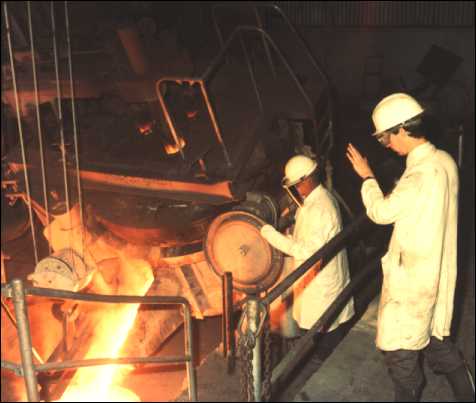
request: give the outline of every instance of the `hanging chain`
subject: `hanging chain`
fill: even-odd
[[[262,398],[266,402],[271,400],[271,386],[272,364],[272,344],[271,333],[270,329],[269,316],[266,316],[264,324],[263,333],[264,349],[263,372]]]
[[[263,376],[262,393],[262,400],[269,401],[271,397],[271,384],[272,362],[271,339],[269,317],[267,309],[264,305],[260,304],[259,309],[259,322],[256,334],[250,330],[244,314],[238,326],[239,334],[239,340],[238,353],[240,361],[240,376],[242,399],[249,402],[255,401],[254,379],[253,372],[253,351],[256,345],[256,342],[260,342],[260,335],[263,335],[264,351],[264,355],[262,372]]]
[[[240,335],[239,346],[239,355],[241,372],[240,373],[240,377],[242,397],[243,401],[247,401],[250,402],[254,401],[254,388],[252,366],[253,354],[253,350],[255,346],[256,340],[255,336],[251,331],[247,330],[247,332]]]

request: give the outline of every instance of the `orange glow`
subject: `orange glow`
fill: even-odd
[[[142,135],[146,136],[152,133],[153,129],[153,123],[151,122],[147,123],[146,123],[138,127],[139,133]]]
[[[164,148],[166,153],[169,155],[175,154],[179,152],[182,148],[183,149],[186,144],[185,140],[181,137],[178,137],[178,141],[180,146],[177,146],[174,142],[173,144],[169,143],[170,144],[164,144]]]
[[[59,401],[76,402],[122,402],[141,401],[136,394],[129,390],[119,386],[124,377],[132,370],[132,366],[122,365],[106,365],[108,366],[86,367],[78,369],[67,389]],[[120,356],[121,350],[134,323],[140,304],[112,304],[99,311],[100,318],[95,329],[94,339],[88,352],[84,358],[116,358]],[[153,275],[149,265],[142,261],[136,261],[126,267],[127,278],[119,289],[118,294],[127,295],[145,295],[153,280]]]
[[[189,111],[186,113],[188,118],[190,119],[194,119],[197,116],[198,112],[199,111],[195,110],[193,111]]]

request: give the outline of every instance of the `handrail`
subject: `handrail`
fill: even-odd
[[[306,91],[298,79],[283,53],[268,33],[263,29],[253,26],[241,25],[234,29],[234,30],[225,43],[221,52],[216,56],[202,76],[205,81],[210,78],[216,69],[224,60],[226,53],[237,36],[242,32],[255,32],[261,34],[269,43],[273,48],[281,60],[291,76],[299,91],[303,97],[310,110],[311,114],[313,114],[313,105]]]
[[[382,249],[377,254],[346,286],[339,294],[303,337],[299,339],[294,347],[286,355],[273,370],[271,380],[274,390],[289,376],[299,362],[306,356],[313,344],[313,338],[317,332],[326,326],[331,319],[333,319],[338,312],[343,309],[344,305],[352,295],[353,291],[360,283],[364,279],[372,272],[376,270],[379,266],[380,260],[382,256]]]
[[[165,102],[165,99],[160,89],[164,82],[175,82],[180,84],[186,82],[192,85],[199,84],[203,98],[207,107],[217,139],[222,148],[228,166],[231,166],[231,160],[222,136],[213,106],[210,101],[206,84],[223,62],[229,49],[234,41],[241,38],[241,34],[245,32],[255,32],[260,34],[271,46],[276,53],[288,72],[297,88],[304,100],[309,110],[314,131],[317,131],[317,121],[314,115],[314,109],[313,104],[308,94],[298,79],[291,66],[280,49],[266,31],[256,27],[243,25],[236,28],[227,40],[219,54],[215,57],[201,76],[170,76],[159,79],[156,83],[156,94],[160,104],[168,126],[176,145],[179,149],[183,159],[185,159],[172,118]],[[253,72],[248,63],[248,67],[257,98],[257,102],[261,107],[261,100],[259,92],[257,88]]]
[[[248,316],[252,317],[249,323],[254,323],[256,328],[261,329],[268,314],[270,304],[285,292],[306,273],[313,267],[320,271],[348,244],[349,239],[370,222],[365,212],[357,217],[357,218],[317,251],[262,298],[257,295],[249,296],[246,300],[245,306],[243,310],[242,319]],[[330,320],[342,309],[356,287],[371,271],[375,270],[382,254],[380,249],[377,256],[349,282],[314,324],[304,337],[299,340],[297,344],[280,362],[273,371],[271,377],[271,388],[275,389],[290,373],[310,349],[313,335],[327,325]],[[261,401],[261,378],[254,379],[255,401]],[[261,360],[253,358],[253,374],[261,374]],[[250,331],[256,339],[255,345],[259,346],[260,331],[253,331],[250,326]],[[266,312],[261,318],[257,311]],[[260,309],[255,309],[253,305],[260,305]],[[259,349],[252,354],[261,354]]]
[[[245,3],[241,2],[235,3],[237,2],[230,1],[230,2],[215,4],[212,8],[212,17],[222,49],[224,45],[223,36],[219,27],[216,21],[216,16],[215,9],[223,7],[247,7],[245,6],[255,7],[270,8],[277,12],[283,19],[285,23],[303,47],[311,63],[318,73],[322,76],[328,87],[330,87],[330,82],[328,77],[324,70],[314,57],[306,43],[291,22],[287,16],[278,5],[272,3],[258,2],[247,2]],[[258,21],[259,28],[262,28],[262,24]]]
[[[17,364],[2,360],[1,367],[15,372],[19,375],[24,376],[29,401],[36,402],[40,401],[38,390],[38,384],[36,372],[47,371],[57,371],[69,368],[77,368],[87,366],[118,364],[130,364],[139,363],[144,364],[153,363],[157,364],[168,363],[186,363],[189,397],[190,401],[197,401],[197,393],[195,372],[193,366],[194,350],[192,332],[192,320],[190,304],[184,297],[157,296],[143,296],[109,295],[78,293],[67,291],[35,287],[25,287],[20,279],[13,279],[10,284],[2,284],[1,289],[2,296],[13,299],[17,321],[17,327],[20,345],[21,358],[22,364]],[[32,295],[60,299],[108,303],[127,303],[173,305],[182,305],[184,312],[184,334],[185,354],[181,356],[155,357],[126,357],[114,359],[99,359],[73,360],[36,365],[33,363],[31,333],[29,325],[26,301],[26,295]]]
[[[263,303],[268,305],[281,295],[312,267],[318,262],[320,262],[320,270],[322,270],[329,261],[344,247],[347,240],[357,229],[370,222],[365,212],[356,218],[353,222],[336,235],[327,243],[317,251],[283,280],[266,295],[262,300]]]
[[[330,131],[333,129],[334,109],[334,101],[330,93],[331,86],[329,77],[313,55],[309,47],[306,42],[298,32],[287,16],[277,4],[264,2],[240,2],[228,1],[230,2],[216,4],[212,6],[212,17],[217,36],[221,46],[224,47],[224,42],[222,33],[217,20],[216,10],[219,8],[244,7],[252,7],[254,10],[256,15],[258,28],[262,29],[263,25],[259,16],[257,9],[257,7],[262,8],[271,9],[277,13],[283,20],[285,24],[303,48],[308,59],[314,68],[323,79],[329,91],[328,103],[329,111],[329,123],[326,132],[326,137],[320,142],[319,147],[323,145],[324,141],[329,135]],[[274,70],[271,57],[268,47],[265,45],[266,56],[274,74]],[[332,148],[333,142],[332,138],[329,140],[331,143],[327,152]]]

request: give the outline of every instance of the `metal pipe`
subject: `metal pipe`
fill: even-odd
[[[303,47],[307,55],[311,62],[311,63],[325,81],[329,88],[330,84],[329,79],[322,68],[317,61],[313,56],[312,53],[306,43],[285,14],[278,5],[274,4],[262,4],[262,6],[266,6],[273,9],[282,17],[286,24],[293,33],[295,37],[296,37]]]
[[[278,5],[270,3],[262,2],[253,3],[254,8],[259,7],[270,8],[274,10],[280,16],[304,49],[306,54],[314,68],[321,76],[325,82],[328,87],[330,87],[330,81],[324,70],[314,57],[312,53],[306,43],[286,15]],[[223,37],[216,21],[216,14],[215,9],[219,7],[227,7],[237,5],[237,4],[232,2],[223,3],[217,4],[212,7],[212,14],[215,27],[222,49],[225,47]],[[333,111],[333,104],[331,99],[330,109]],[[333,115],[331,112],[331,116]]]
[[[18,376],[22,376],[23,374],[22,366],[12,362],[4,360],[1,360],[1,368],[9,370],[13,372]]]
[[[290,351],[286,355],[273,370],[271,382],[274,390],[286,380],[295,368],[298,363],[306,356],[314,344],[313,339],[316,333],[330,322],[342,309],[359,283],[367,277],[371,273],[380,267],[380,260],[383,253],[381,251],[353,278],[329,306],[321,316],[302,338],[299,339],[295,347]]]
[[[185,159],[185,157],[170,115],[166,106],[164,98],[160,90],[160,86],[167,81],[174,81],[180,84],[184,81],[189,83],[190,85],[199,84],[201,91],[203,97],[214,129],[215,135],[222,148],[226,162],[230,167],[231,162],[226,148],[211,104],[205,86],[203,78],[181,77],[166,77],[157,81],[156,86],[156,93],[168,126],[171,132],[177,147],[179,148],[182,158]]]
[[[5,23],[10,60],[10,64],[11,70],[17,116],[17,120],[20,144],[23,166],[24,164],[24,177],[28,202],[28,208],[34,253],[35,263],[36,265],[38,262],[38,255],[36,237],[32,211],[30,189],[28,171],[26,160],[25,148],[24,144],[22,124],[20,114],[18,91],[16,79],[16,72],[14,64],[14,60],[12,44],[11,33],[8,11],[7,2],[3,2],[4,7]]]
[[[200,88],[206,104],[208,112],[212,122],[217,139],[221,146],[224,154],[227,165],[230,166],[232,165],[227,149],[224,143],[222,135],[216,119],[214,111],[209,99],[207,91],[205,87],[205,84],[203,80],[199,81]]]
[[[177,148],[178,148],[181,155],[182,159],[186,160],[185,159],[183,148],[178,138],[175,128],[173,124],[172,119],[165,104],[165,101],[159,87],[163,84],[162,83],[170,80],[164,78],[157,81],[156,86],[156,92],[163,112],[168,126],[174,140]]]
[[[274,78],[278,77],[277,76],[276,70],[274,65],[268,44],[265,37],[263,35],[262,38],[263,44],[270,68],[272,72]],[[257,22],[257,26],[261,29],[265,29],[263,27],[262,21],[257,8],[256,5],[253,8],[256,18]]]
[[[217,6],[216,5],[212,7],[212,18],[217,35],[220,45],[220,46],[223,51],[224,45],[224,41],[223,36],[216,19],[216,10]]]
[[[12,282],[12,297],[14,305],[15,313],[17,320],[17,325],[21,356],[23,373],[28,397],[28,401],[36,402],[40,402],[37,378],[33,361],[32,344],[30,329],[26,305],[24,288],[22,281],[18,279],[14,279]]]
[[[15,318],[10,311],[3,298],[2,296],[1,298],[1,305],[10,320],[15,328],[18,329],[17,323]],[[35,358],[43,365],[44,361],[35,348],[32,345],[32,352]]]
[[[225,272],[221,277],[222,285],[222,335],[223,357],[227,359],[228,351],[228,318],[227,305],[226,274],[229,272]]]
[[[242,32],[247,31],[260,33],[270,44],[285,67],[299,91],[303,97],[309,109],[311,116],[314,116],[314,107],[308,95],[294,73],[290,65],[279,48],[277,46],[267,32],[262,29],[250,26],[240,26],[233,31],[233,32],[227,40],[223,49],[214,59],[202,76],[202,80],[205,82],[210,78],[216,68],[221,64],[226,52],[235,38]],[[315,119],[313,119],[313,125],[315,126]]]
[[[125,303],[146,304],[185,305],[189,304],[188,300],[182,297],[162,296],[143,296],[117,295],[107,295],[97,294],[79,293],[68,291],[47,288],[35,287],[25,287],[26,294],[30,295],[47,297],[59,299],[66,299],[80,301],[112,303]]]
[[[250,60],[242,35],[240,35],[240,40],[241,44],[244,54],[246,62],[250,75],[251,80],[257,99],[259,108],[262,113],[264,110],[263,104],[261,98],[261,97],[256,81],[253,69]]]
[[[277,4],[265,4],[264,6],[270,7],[280,15],[285,22],[285,23],[303,47],[308,58],[315,69],[321,76],[325,83],[329,91],[329,102],[328,106],[329,110],[329,121],[328,130],[331,131],[333,127],[334,110],[334,106],[333,101],[331,94],[330,80],[322,67],[317,61],[314,57],[307,44],[286,15]],[[313,118],[313,123],[315,134],[317,134],[317,121]]]
[[[59,371],[76,368],[84,367],[108,365],[114,364],[118,365],[139,364],[166,364],[177,363],[177,364],[189,362],[192,356],[186,355],[182,356],[151,357],[123,357],[111,359],[109,358],[76,360],[70,360],[59,362],[52,362],[36,366],[36,371],[40,372]]]
[[[2,360],[2,366],[17,372],[21,370],[27,384],[29,401],[39,401],[38,391],[33,389],[33,384],[37,389],[37,384],[35,371],[48,371],[99,365],[118,364],[176,363],[186,363],[190,400],[197,401],[197,395],[196,376],[194,368],[194,353],[191,310],[189,302],[184,297],[150,296],[104,295],[80,293],[36,287],[23,287],[21,280],[13,280],[12,287],[2,284],[2,296],[12,297],[14,301],[16,314],[19,319],[18,329],[22,354],[22,361],[23,369],[16,365]],[[31,350],[31,337],[24,298],[26,294],[54,298],[111,303],[127,303],[183,305],[184,311],[185,346],[185,356],[156,357],[132,357],[128,358],[75,360],[42,364],[37,367],[33,366]]]
[[[317,72],[321,76],[330,92],[330,82],[329,78],[312,54],[307,44],[290,21],[289,19],[277,4],[271,4],[263,2],[259,2],[257,3],[251,3],[257,15],[257,22],[259,27],[262,28],[262,24],[259,18],[259,14],[257,7],[269,8],[275,11],[283,20],[285,24],[297,40],[300,43],[312,65]],[[222,49],[225,47],[222,35],[216,20],[216,8],[221,7],[227,7],[237,5],[232,2],[217,4],[212,7],[212,14],[215,27]],[[334,114],[333,98],[329,95],[329,128],[331,129],[333,126],[332,122]],[[313,128],[316,135],[317,135],[317,121],[313,118]],[[269,48],[265,48],[269,53]]]
[[[262,302],[267,305],[271,304],[272,302],[282,294],[313,266],[320,260],[321,264],[320,268],[323,269],[328,261],[339,251],[343,248],[349,237],[364,225],[370,222],[365,212],[359,216],[349,225],[336,235],[327,243],[317,251],[313,255],[290,274],[279,284],[274,288],[263,298]]]
[[[223,50],[225,43],[221,30],[217,22],[216,13],[217,6],[213,6],[212,9],[212,19],[217,36],[219,41],[220,49]],[[229,58],[225,58],[226,63],[227,63],[231,62]]]
[[[262,386],[262,372],[261,349],[261,338],[258,333],[259,319],[260,321],[258,300],[256,297],[252,297],[247,300],[246,307],[246,314],[249,330],[255,337],[255,344],[253,348],[252,369],[253,381],[254,401],[260,402],[262,397],[261,384]]]
[[[68,1],[65,1],[65,12],[66,32],[68,55],[68,59],[70,82],[70,94],[73,125],[73,133],[76,164],[76,173],[78,198],[80,213],[81,236],[82,240],[82,257],[84,258],[85,249],[84,230],[84,218],[82,198],[82,194],[80,176],[79,150],[78,143],[78,138],[76,116],[75,100],[74,91],[73,79],[72,60],[72,56],[69,24]]]
[[[233,323],[233,301],[232,278],[232,272],[225,272],[222,277],[222,290],[223,306],[222,321],[223,351],[224,357],[228,359],[229,367],[232,367],[235,354]]]
[[[194,368],[193,344],[192,329],[192,318],[191,313],[190,306],[188,303],[183,305],[184,313],[184,319],[185,341],[185,353],[189,358],[186,362],[187,378],[188,382],[189,394],[189,399],[192,401],[197,401],[198,398],[197,395],[196,376]]]
[[[51,239],[51,232],[49,214],[46,180],[46,175],[44,159],[44,150],[40,114],[39,103],[38,86],[36,66],[35,50],[33,33],[31,11],[31,1],[27,1],[27,8],[31,55],[32,65],[33,79],[35,99],[36,113],[40,158],[40,162],[42,177],[42,185],[43,189],[44,205],[46,213],[46,226],[48,229],[49,239]],[[50,255],[52,252],[51,243],[48,243],[49,253]]]
[[[64,138],[64,125],[62,111],[61,94],[59,74],[58,55],[56,35],[56,28],[54,6],[54,1],[50,1],[51,20],[52,24],[52,34],[53,44],[54,62],[55,70],[56,86],[58,105],[58,118],[60,138],[60,151],[62,156],[65,197],[66,209],[68,213],[70,222],[70,228],[73,228],[72,219],[70,212],[69,188],[68,184],[67,171],[66,150]],[[69,236],[70,240],[70,244],[72,246],[71,231]]]

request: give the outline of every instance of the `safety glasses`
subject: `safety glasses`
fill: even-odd
[[[382,146],[387,147],[390,143],[390,137],[391,133],[387,131],[386,131],[375,135],[375,136],[377,140]]]

